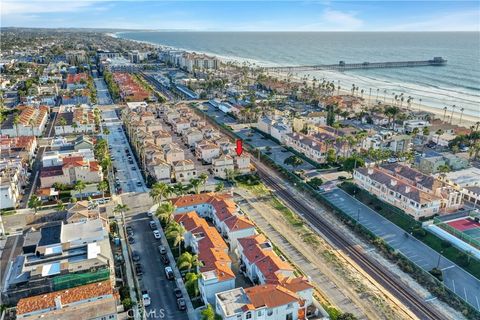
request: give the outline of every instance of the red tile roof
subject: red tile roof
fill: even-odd
[[[262,307],[273,308],[296,302],[300,300],[299,296],[293,292],[281,286],[277,285],[269,284],[264,285],[260,285],[244,289],[246,294],[251,302],[251,304],[253,307],[246,305],[246,309],[257,309]]]
[[[105,281],[94,283],[64,290],[20,299],[17,305],[17,314],[19,315],[51,308],[55,308],[55,299],[60,298],[62,305],[66,305],[86,299],[108,295],[116,295],[109,280]]]

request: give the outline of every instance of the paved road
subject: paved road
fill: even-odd
[[[38,149],[34,162],[33,161],[29,184],[27,186],[24,191],[24,195],[21,200],[19,204],[19,208],[22,209],[27,208],[29,199],[37,187],[37,183],[42,163],[43,154],[47,146],[40,146]],[[45,129],[45,137],[49,138],[54,136],[54,124],[57,118],[58,112],[52,111],[48,120],[47,125]]]
[[[176,286],[176,281],[167,280],[164,271],[164,265],[160,259],[160,254],[157,247],[163,242],[167,243],[163,237],[161,241],[155,239],[149,225],[150,218],[147,217],[145,213],[139,213],[126,218],[126,224],[133,227],[135,243],[131,245],[132,250],[137,252],[140,256],[140,262],[143,268],[143,275],[139,280],[141,290],[148,290],[151,300],[151,305],[146,308],[147,319],[151,319],[158,318],[176,320],[188,319],[187,313],[183,311],[179,311],[177,307],[176,300],[173,290]],[[160,317],[163,312],[164,317]]]
[[[141,174],[139,167],[136,162],[122,126],[121,122],[118,118],[114,110],[102,110],[102,117],[105,121],[104,123],[110,131],[108,137],[109,148],[111,146],[111,153],[113,162],[113,166],[117,169],[115,176],[118,182],[118,185],[123,193],[128,192],[147,192],[149,191],[145,184],[144,180]],[[129,149],[132,161],[132,163],[129,162],[125,149]]]
[[[378,236],[384,239],[390,246],[399,251],[419,266],[428,271],[437,266],[443,271],[444,284],[458,295],[458,296],[467,301],[476,309],[480,311],[480,280],[476,278],[420,241],[411,236],[405,237],[405,231],[340,189],[334,189],[323,194],[337,206],[355,219],[359,218],[361,224]]]
[[[104,80],[104,78],[94,78],[94,82],[97,92],[97,104],[100,105],[108,105],[113,103],[113,102],[109,93],[108,88]]]

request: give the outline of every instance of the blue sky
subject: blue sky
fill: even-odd
[[[312,1],[260,1],[138,1],[76,0],[59,1],[20,0],[1,0],[1,26],[36,27],[71,27],[187,30],[212,31],[480,31],[480,1],[443,1],[439,0],[421,1]]]

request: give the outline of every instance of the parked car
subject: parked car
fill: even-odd
[[[148,211],[147,213],[146,211],[146,215],[149,217],[152,217],[153,213],[152,215],[152,212]]]
[[[163,255],[167,254],[167,252],[166,247],[161,245],[161,246],[158,247],[160,254]]]
[[[143,304],[146,308],[147,307],[151,304],[151,299],[148,293],[148,291],[144,290],[142,292]]]
[[[178,288],[174,288],[174,293],[176,298],[182,298],[183,296],[182,291]]]
[[[143,184],[139,181],[136,183],[137,187],[141,187],[142,185]]]
[[[177,305],[179,310],[182,311],[186,310],[186,303],[184,298],[181,298],[177,299]]]
[[[174,278],[174,274],[173,270],[170,266],[166,266],[168,267],[165,267],[165,271],[166,277],[168,280],[173,280]]]
[[[166,255],[161,255],[161,259],[163,264],[165,265],[169,265],[170,262],[168,256]]]
[[[135,251],[133,251],[132,254],[132,260],[136,262],[140,261],[140,255]]]
[[[156,230],[157,228],[157,224],[156,226],[155,220],[154,222],[153,220],[149,222],[149,225],[152,230]]]
[[[135,264],[135,272],[137,275],[138,276],[142,276],[143,274],[143,269],[141,265],[137,264],[136,266]]]
[[[159,231],[158,230],[154,230],[153,232],[154,238],[158,240],[161,239],[161,235]]]
[[[134,240],[133,236],[128,236],[128,238],[127,239],[129,244],[131,244],[135,243],[135,238]]]

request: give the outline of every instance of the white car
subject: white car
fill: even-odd
[[[153,233],[153,234],[155,238],[156,239],[160,239],[161,237],[161,235],[159,231],[158,230],[154,230]]]
[[[151,304],[151,299],[147,291],[142,291],[143,304],[146,308],[147,307]]]

